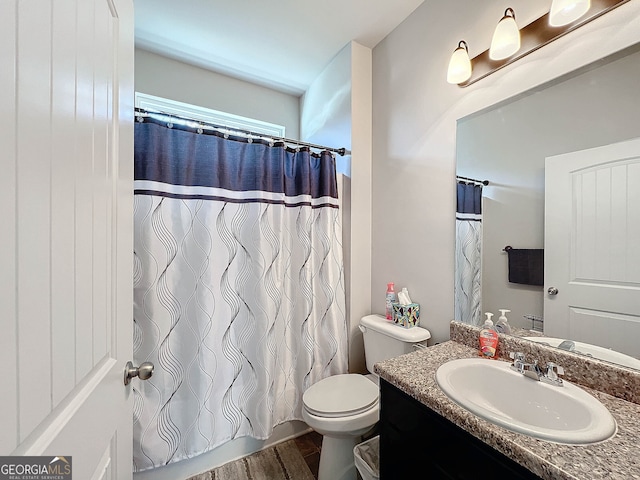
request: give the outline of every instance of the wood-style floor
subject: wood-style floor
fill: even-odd
[[[314,431],[312,431],[296,438],[295,439],[297,447],[314,476],[316,480],[318,479],[318,471],[322,441],[322,437],[323,436]]]

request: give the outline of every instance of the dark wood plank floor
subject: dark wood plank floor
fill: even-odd
[[[304,435],[297,437],[295,440],[297,446],[314,476],[315,479],[317,480],[322,440],[322,436],[314,431],[312,431]]]

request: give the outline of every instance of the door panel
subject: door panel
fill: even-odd
[[[38,375],[37,383],[24,369],[33,364],[46,366],[45,373],[49,371],[51,353],[50,324],[50,267],[51,263],[50,244],[51,213],[48,205],[51,194],[50,178],[51,160],[49,148],[51,136],[48,126],[49,108],[51,103],[49,74],[51,62],[49,45],[39,39],[51,36],[51,5],[47,2],[36,7],[29,2],[18,2],[17,19],[17,45],[18,53],[16,57],[18,80],[16,91],[17,101],[17,169],[16,173],[17,193],[15,200],[17,227],[17,316],[19,320],[18,347],[18,390],[20,394],[19,427],[19,441],[23,440],[51,411],[50,397],[46,393],[51,392],[51,378],[50,374]],[[42,37],[32,35],[37,30]]]
[[[554,296],[546,295],[544,306],[545,334],[604,346],[635,357],[640,357],[640,343],[629,340],[640,337],[640,199],[640,138],[602,147],[546,158],[545,178],[545,289],[555,285],[560,293]]]
[[[114,446],[117,444],[117,440],[115,436],[109,444],[107,450],[103,454],[98,464],[94,473],[91,478],[91,480],[106,480],[114,478],[113,474],[112,463],[112,459],[116,455]]]
[[[0,222],[2,226],[2,236],[0,253],[0,323],[2,330],[0,337],[0,364],[4,366],[0,371],[0,382],[3,386],[0,390],[0,423],[3,427],[3,433],[0,437],[0,452],[11,452],[17,444],[18,421],[17,376],[17,349],[16,262],[16,211],[15,206],[17,187],[15,180],[17,175],[16,130],[15,120],[16,116],[16,65],[15,58],[17,25],[13,22],[2,21],[0,32],[0,58],[2,62],[0,73],[0,142],[3,150],[0,159],[2,170],[0,177]],[[0,19],[12,19],[16,18],[17,2],[1,1],[0,6]]]
[[[133,64],[133,0],[63,0],[45,3],[35,0],[8,0],[0,3],[0,60],[5,68],[0,69],[0,139],[3,149],[0,183],[0,224],[3,228],[0,255],[0,316],[2,320],[0,412],[0,455],[52,455],[73,457],[73,478],[132,478],[132,409],[131,386],[123,386],[124,365],[132,356],[132,304]]]
[[[574,307],[569,307],[569,332],[581,332],[581,341],[606,348],[610,348],[623,353],[637,351],[638,333],[640,330],[640,318],[636,315],[617,314],[613,313]],[[600,326],[605,322],[609,330],[607,336],[602,336]]]
[[[69,369],[69,356],[75,351],[74,336],[68,333],[73,332],[77,316],[69,313],[69,305],[74,305],[75,301],[74,247],[75,243],[75,156],[67,154],[70,146],[75,142],[74,119],[76,104],[75,89],[69,87],[75,84],[76,57],[67,53],[75,51],[76,45],[75,33],[71,35],[75,30],[76,18],[75,5],[71,2],[62,2],[53,9],[53,24],[57,26],[52,32],[52,58],[58,59],[51,64],[51,111],[56,113],[51,116],[51,158],[56,159],[54,168],[51,168],[51,252],[56,252],[51,258],[51,277],[57,280],[51,284],[51,315],[52,407],[55,408],[73,388],[76,384],[75,369]]]

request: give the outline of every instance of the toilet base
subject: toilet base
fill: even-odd
[[[310,388],[303,396],[302,418],[310,427],[323,436],[318,475],[318,480],[357,480],[357,475],[353,449],[360,442],[362,437],[373,429],[379,420],[379,391],[376,385],[361,375],[353,374],[343,374],[321,380],[318,385]],[[310,412],[305,397],[311,389],[322,385],[325,389],[324,395],[331,400],[334,386],[327,387],[327,382],[343,382],[338,387],[343,389],[351,387],[355,384],[357,389],[363,387],[369,390],[369,399],[366,395],[362,406],[367,409],[351,415],[320,416]],[[317,407],[323,408],[322,399],[322,391],[318,398],[313,399]]]
[[[334,437],[325,435],[323,436],[318,475],[318,480],[357,480],[357,472],[354,461],[354,448],[360,441],[361,437],[350,436]]]

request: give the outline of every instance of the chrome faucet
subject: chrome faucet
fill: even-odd
[[[510,352],[510,358],[514,360],[510,368],[521,374],[534,380],[540,381],[557,386],[562,386],[563,382],[559,375],[564,375],[564,369],[552,362],[547,362],[546,367],[544,372],[537,364],[537,361],[527,362],[524,354],[520,352]]]
[[[526,359],[524,354],[520,352],[510,352],[510,358],[513,359],[511,366],[512,369],[520,373],[524,373],[525,369],[525,365],[527,365],[525,361]]]
[[[576,350],[576,346],[574,341],[568,340],[563,340],[558,346],[558,348],[571,352],[581,355],[592,357],[594,356],[590,353],[584,353],[578,350]]]

